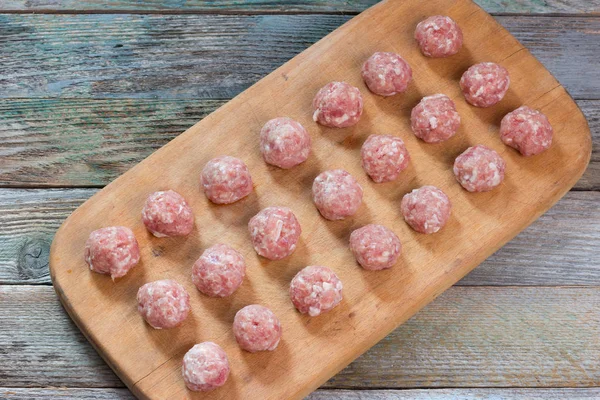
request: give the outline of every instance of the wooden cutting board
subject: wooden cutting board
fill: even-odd
[[[51,249],[50,272],[57,292],[66,310],[97,350],[131,390],[141,399],[299,399],[311,392],[470,271],[554,204],[581,176],[590,158],[591,137],[585,118],[565,90],[523,46],[479,7],[467,0],[387,0],[362,13],[245,91],[106,187],[74,212],[57,232]],[[109,277],[90,272],[83,259],[84,244],[91,230],[110,225],[131,226],[140,243],[142,262],[125,277],[113,283]],[[239,250],[247,260],[247,280],[232,297],[225,299],[206,298],[197,291],[190,280],[191,266],[203,250],[217,242],[226,242]],[[299,247],[290,258],[276,262],[263,260],[254,253],[246,229],[247,221],[263,207],[282,204],[293,209],[304,228]],[[313,137],[313,153],[305,164],[286,171],[265,165],[258,150],[258,135],[263,123],[276,116],[289,116],[301,122]],[[182,327],[170,330],[155,330],[146,325],[136,310],[136,292],[143,283],[166,278],[179,280],[191,294],[192,312]],[[291,279],[303,266],[318,264],[331,267],[344,283],[344,301],[332,311],[314,319],[297,313],[288,298],[288,286]],[[311,183],[322,170],[342,167],[355,176],[364,189],[364,204],[355,217],[335,222],[323,220],[311,202]],[[172,188],[185,196],[196,213],[196,231],[185,239],[156,239],[145,230],[139,213],[149,193]],[[228,206],[211,205],[199,188],[199,174],[206,161],[222,153],[242,158],[250,168],[256,191],[243,200]],[[551,150],[527,159],[501,143],[498,133],[501,117],[524,104],[545,112],[556,132]],[[321,127],[312,121],[311,99],[320,87],[332,80],[344,80],[360,88],[365,99],[365,112],[358,126],[337,130]],[[389,271],[367,272],[358,267],[347,247],[350,231],[367,223],[382,223],[393,229],[403,241],[404,252],[398,264]],[[229,355],[232,372],[226,386],[207,394],[189,392],[185,387],[180,371],[183,354],[196,343],[209,340],[219,343]],[[444,144],[432,145],[418,141],[411,133],[409,119],[411,109],[423,96],[441,92],[454,99],[463,122],[457,135]],[[236,311],[251,302],[268,306],[280,317],[285,332],[278,350],[255,355],[240,351],[230,329]],[[475,194],[464,191],[454,178],[451,167],[455,157],[470,146],[481,143],[497,150],[507,161],[506,181],[493,192]],[[402,195],[424,184],[435,184],[447,193],[454,204],[452,218],[443,230],[433,235],[416,234],[402,220],[399,206]],[[361,169],[359,152],[362,143],[370,133],[399,135],[405,141],[413,161],[397,182],[374,185]],[[414,81],[406,93],[389,98],[373,96],[359,77],[361,65],[374,51],[394,51],[404,56],[414,69]],[[483,61],[498,62],[508,69],[512,83],[505,100],[490,109],[480,109],[467,105],[460,92],[457,80],[470,65]],[[412,37],[417,22],[433,14],[449,14],[463,29],[465,40],[460,54],[447,59],[428,59],[421,55]]]

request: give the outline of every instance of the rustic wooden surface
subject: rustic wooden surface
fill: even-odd
[[[133,393],[143,399],[185,398],[220,399],[300,399],[308,395],[462,277],[547,210],[574,185],[586,169],[591,152],[591,135],[583,115],[555,78],[498,23],[470,0],[389,1],[373,6],[264,78],[121,176],[75,211],[55,235],[50,254],[50,273],[57,293],[73,320]],[[80,253],[91,231],[109,225],[131,226],[141,247],[141,265],[115,284],[111,279],[90,273]],[[192,265],[204,248],[219,242],[229,243],[244,255],[249,273],[242,287],[227,301],[209,299],[197,294],[185,266]],[[288,260],[266,263],[255,254],[247,237],[247,222],[260,208],[283,203],[293,210],[305,228],[300,246]],[[267,167],[257,147],[256,135],[266,120],[279,115],[289,115],[307,127],[313,139],[311,158],[291,173]],[[142,283],[165,278],[175,279],[191,292],[191,316],[175,332],[150,330],[131,303]],[[289,301],[288,289],[291,278],[305,265],[330,265],[345,285],[344,302],[322,319],[300,316]],[[198,192],[198,173],[208,160],[222,153],[241,157],[252,172],[255,193],[235,205],[216,207]],[[334,223],[324,220],[310,203],[310,187],[315,176],[323,170],[344,167],[363,185],[365,202],[354,217]],[[552,148],[539,157],[526,159],[500,143],[496,125],[505,114],[524,104],[543,110],[555,128]],[[156,240],[142,225],[139,212],[148,194],[169,187],[182,194],[195,212],[196,229],[184,240]],[[406,112],[426,94],[442,92],[453,98],[462,117],[460,135],[441,146],[425,147],[410,131]],[[375,275],[358,268],[347,244],[349,232],[364,224],[384,222],[403,239],[403,255],[399,267]],[[453,158],[469,146],[480,143],[498,149],[506,161],[509,173],[499,191],[474,196],[462,189],[450,171]],[[393,186],[370,184],[359,163],[360,144],[370,132],[400,134],[411,154],[411,166]],[[342,80],[357,86],[364,92],[365,114],[355,127],[341,131],[318,127],[312,119],[311,103],[316,92],[330,80]],[[248,356],[239,347],[230,331],[234,311],[251,303],[266,304],[278,315],[286,332],[278,351]],[[453,201],[452,220],[435,238],[413,232],[398,213],[400,196],[424,184],[434,184],[444,190]],[[213,339],[227,351],[232,369],[227,385],[211,393],[190,393],[181,378],[181,357],[194,343]],[[414,82],[402,96],[386,99],[369,94],[358,71],[366,58],[378,50],[398,50],[414,68]],[[499,61],[511,74],[511,89],[501,105],[482,111],[466,104],[457,83],[460,74],[478,60]],[[450,60],[426,60],[414,44],[414,28],[425,15],[450,14],[464,30],[464,51]]]
[[[57,227],[69,213],[97,190],[71,187],[101,187],[235,94],[234,86],[242,89],[287,59],[274,54],[267,60],[249,56],[254,49],[263,49],[265,36],[289,58],[349,18],[328,13],[356,13],[373,1],[159,1],[41,1],[0,0],[0,12],[15,12],[0,16],[0,187],[0,230],[0,304],[2,316],[21,315],[0,327],[0,398],[33,399],[71,398],[75,399],[132,398],[64,314],[48,284],[48,246]],[[384,375],[382,381],[372,380],[374,374],[370,362],[385,371],[387,357],[377,346],[341,373],[347,383],[328,383],[328,389],[313,393],[311,400],[339,399],[484,398],[538,399],[599,398],[600,374],[597,368],[600,329],[597,321],[599,268],[600,205],[600,114],[597,70],[600,1],[495,0],[477,2],[491,12],[503,14],[496,18],[538,56],[570,91],[588,118],[595,139],[591,165],[575,189],[539,220],[458,284],[477,286],[453,288],[423,311],[430,317],[417,316],[386,339],[387,350],[400,357],[407,349],[415,355],[410,368],[421,371],[421,377],[403,371]],[[190,12],[202,15],[184,16],[194,26],[208,14],[255,14],[255,20],[243,19],[229,30],[243,37],[237,41],[225,35],[218,44],[204,37],[206,47],[199,48],[194,42],[203,38],[190,32],[170,32],[165,23],[131,32],[125,25],[111,29],[112,46],[135,46],[123,63],[98,40],[95,48],[78,39],[97,36],[93,28],[80,22],[94,19],[86,12],[122,13],[127,10],[153,14]],[[167,90],[158,101],[150,94],[152,74],[145,85],[138,77],[148,69],[156,74],[160,67],[153,63],[161,53],[177,53],[182,64],[170,60],[161,73],[177,78],[178,67],[200,75],[210,73],[209,64],[223,57],[230,65],[234,57],[242,57],[245,65],[236,77],[241,81],[206,89],[204,76],[200,82],[164,83]],[[84,79],[97,86],[81,96],[68,88],[84,84],[67,82],[51,68],[72,53],[97,72],[82,71]],[[524,350],[526,357],[510,359],[509,365],[503,357],[504,348],[493,342],[507,336],[513,339],[510,355]],[[543,317],[534,321],[536,337],[527,336],[530,303]],[[440,302],[451,293],[457,309],[446,315],[432,315],[448,308]],[[461,381],[460,389],[438,389],[438,375],[449,371],[439,382]],[[485,344],[469,335],[462,343],[459,335],[466,329],[484,333]],[[468,365],[475,355],[481,370],[459,368],[461,376],[451,376],[455,367]],[[32,85],[15,92],[15,71],[23,71],[23,81]],[[538,352],[545,344],[551,356],[543,358],[545,369],[537,367]],[[497,307],[481,318],[474,309],[489,302]],[[511,294],[519,298],[521,315],[515,315],[515,305],[504,306]],[[19,15],[33,11],[50,13],[56,10],[78,15]],[[223,32],[214,19],[202,29],[218,34]],[[362,382],[361,390],[336,390],[350,382]],[[587,347],[571,356],[574,344],[590,339]],[[44,83],[31,77],[36,74],[41,77],[50,68],[51,81]],[[18,187],[58,186],[58,190],[25,190]],[[414,323],[413,340],[401,329]],[[498,286],[504,293],[502,302],[489,286]],[[67,18],[80,29],[77,34],[64,24]],[[588,314],[566,312],[567,306],[576,311],[581,304]],[[47,380],[41,379],[38,370],[53,372]],[[113,93],[102,87],[103,80],[109,81]],[[112,75],[101,73],[117,63]],[[264,13],[282,14],[269,21]],[[78,77],[75,71],[65,71],[65,77]],[[580,290],[579,300],[572,296],[573,290]],[[178,35],[187,35],[188,40],[178,42]],[[560,311],[551,315],[553,302]],[[38,20],[47,21],[36,31]],[[109,15],[99,25],[110,24]],[[194,95],[208,91],[210,97]],[[544,290],[536,294],[522,290]],[[183,18],[175,14],[163,18]]]

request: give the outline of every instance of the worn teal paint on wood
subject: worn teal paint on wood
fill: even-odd
[[[0,10],[25,10],[29,11],[38,10],[69,10],[88,11],[93,10],[109,12],[119,10],[157,11],[214,12],[332,12],[356,13],[360,12],[374,4],[377,0],[228,0],[67,0],[58,1],[38,0],[5,0],[0,6]],[[600,1],[595,0],[476,0],[474,1],[490,13],[600,13]]]
[[[121,174],[223,104],[227,100],[109,99],[0,99],[0,186],[104,186]],[[593,140],[593,150],[591,162],[584,176],[576,185],[577,189],[600,189],[600,101],[583,100],[578,102],[589,121]]]
[[[157,98],[197,99],[202,98],[231,98],[348,20],[350,16],[330,15],[256,15],[252,16],[194,15],[6,15],[0,15],[0,47],[3,51],[0,66],[0,97]],[[502,16],[497,19],[530,49],[575,97],[597,99],[600,95],[600,69],[592,66],[599,65],[600,17],[559,18],[553,17],[535,18]]]

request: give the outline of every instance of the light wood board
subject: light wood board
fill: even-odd
[[[50,255],[51,276],[62,303],[83,332],[130,389],[140,398],[265,399],[300,398],[309,393],[471,270],[556,202],[581,176],[590,158],[591,139],[585,118],[563,88],[526,49],[479,7],[467,0],[411,1],[384,1],[350,21],[216,111],[106,187],[72,214],[55,236]],[[112,224],[131,226],[141,244],[142,262],[130,274],[114,283],[108,277],[89,272],[83,260],[83,245],[91,230]],[[248,277],[237,293],[229,299],[209,299],[196,292],[189,276],[192,264],[205,248],[222,240],[241,250],[248,264]],[[300,244],[291,258],[270,263],[254,254],[246,230],[247,221],[263,207],[283,204],[293,208],[304,229]],[[266,166],[258,150],[258,132],[266,120],[284,114],[302,122],[313,136],[313,154],[307,163],[288,172]],[[179,329],[159,331],[148,328],[135,309],[135,293],[144,282],[166,278],[178,279],[192,294],[192,314]],[[313,263],[333,267],[344,283],[344,301],[333,311],[316,319],[296,313],[287,296],[288,283],[298,270]],[[342,167],[355,175],[365,190],[364,205],[354,218],[336,222],[322,220],[309,198],[312,180],[321,170]],[[199,171],[208,160],[221,153],[241,157],[250,167],[255,184],[255,193],[232,206],[211,205],[199,190]],[[522,104],[543,110],[556,130],[553,147],[542,155],[527,159],[501,144],[497,127],[503,115]],[[169,188],[186,196],[196,214],[196,231],[186,239],[155,239],[145,231],[139,215],[148,193]],[[325,129],[311,122],[311,99],[319,88],[331,80],[344,80],[361,88],[365,101],[365,112],[358,126],[342,130]],[[357,266],[346,246],[350,231],[369,222],[386,224],[398,233],[405,248],[398,266],[385,272],[365,272]],[[211,339],[226,348],[233,371],[226,386],[208,394],[195,394],[186,390],[180,374],[181,357],[195,343]],[[426,145],[411,136],[408,115],[421,96],[442,92],[454,99],[463,122],[457,137],[441,145]],[[454,180],[451,170],[453,159],[468,146],[480,143],[493,147],[507,160],[507,179],[496,191],[482,194],[466,193]],[[237,346],[230,329],[235,311],[249,303],[267,304],[281,318],[285,336],[276,352],[259,354],[244,353]],[[397,134],[405,140],[413,161],[398,182],[376,185],[369,181],[360,168],[359,153],[362,142],[371,133]],[[454,205],[452,219],[440,233],[427,236],[412,232],[400,217],[399,204],[402,195],[423,184],[439,185],[450,197]],[[406,94],[385,99],[370,94],[360,79],[360,66],[373,51],[397,51],[413,66],[415,80]],[[469,65],[482,61],[497,61],[508,69],[513,83],[504,101],[491,109],[477,109],[465,104],[456,82]],[[416,23],[431,14],[448,14],[457,21],[465,33],[465,44],[459,55],[443,60],[422,58],[411,37]]]

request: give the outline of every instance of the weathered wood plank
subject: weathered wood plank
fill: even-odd
[[[104,99],[0,99],[0,186],[38,187],[43,186],[104,186],[192,125],[223,104],[227,100],[201,100]],[[579,104],[587,118],[593,135],[593,151],[590,166],[575,188],[583,190],[600,190],[600,100],[578,100]]]
[[[503,389],[426,389],[392,390],[360,390],[356,391],[346,390],[318,390],[305,399],[307,400],[423,400],[507,400],[575,400],[596,399],[600,398],[600,388],[573,388],[529,389],[501,388]]]
[[[0,66],[0,98],[49,97],[91,97],[95,98],[118,97],[155,98],[227,98],[232,97],[349,19],[343,15],[130,15],[0,15],[0,45],[4,49]],[[600,64],[600,53],[596,50],[600,32],[600,17],[539,18],[529,17],[499,16],[498,20],[538,57],[575,97],[596,99],[600,90],[600,70],[589,66]]]
[[[457,285],[600,285],[600,247],[596,244],[600,238],[600,192],[571,192],[537,221],[464,278]],[[95,193],[96,189],[31,190],[5,189],[0,191],[0,283],[11,284],[49,284],[48,262],[49,248],[54,233],[62,221],[78,206]]]
[[[320,12],[353,13],[360,12],[379,1],[377,0],[252,0],[241,2],[237,0],[190,0],[183,2],[176,0],[165,1],[161,0],[63,0],[59,1],[37,0],[5,0],[0,6],[0,11],[16,10],[21,11],[46,11],[50,10],[69,11],[145,11],[214,12]],[[600,0],[544,0],[474,0],[490,13],[567,13],[571,14],[586,13],[600,13]]]
[[[305,400],[444,400],[457,399],[466,400],[505,399],[518,400],[579,400],[596,399],[600,397],[600,388],[567,388],[531,389],[497,388],[499,389],[418,389],[396,390],[364,390],[356,391],[350,390],[320,389],[308,396]],[[136,399],[127,389],[87,388],[0,388],[0,399],[15,400],[44,400],[48,399],[97,400],[132,400]]]
[[[135,398],[128,389],[124,388],[41,388],[19,388],[7,387],[5,388],[0,388],[0,399],[15,400],[41,400],[50,399],[73,400],[135,400]]]
[[[597,311],[600,303],[600,288],[557,288],[527,287],[521,288],[453,287],[327,383],[325,387],[348,388],[519,387],[587,387],[600,385],[600,315]],[[0,352],[0,386],[34,387],[47,386],[94,387],[122,387],[121,383],[80,334],[61,307],[51,287],[41,286],[0,286]]]

